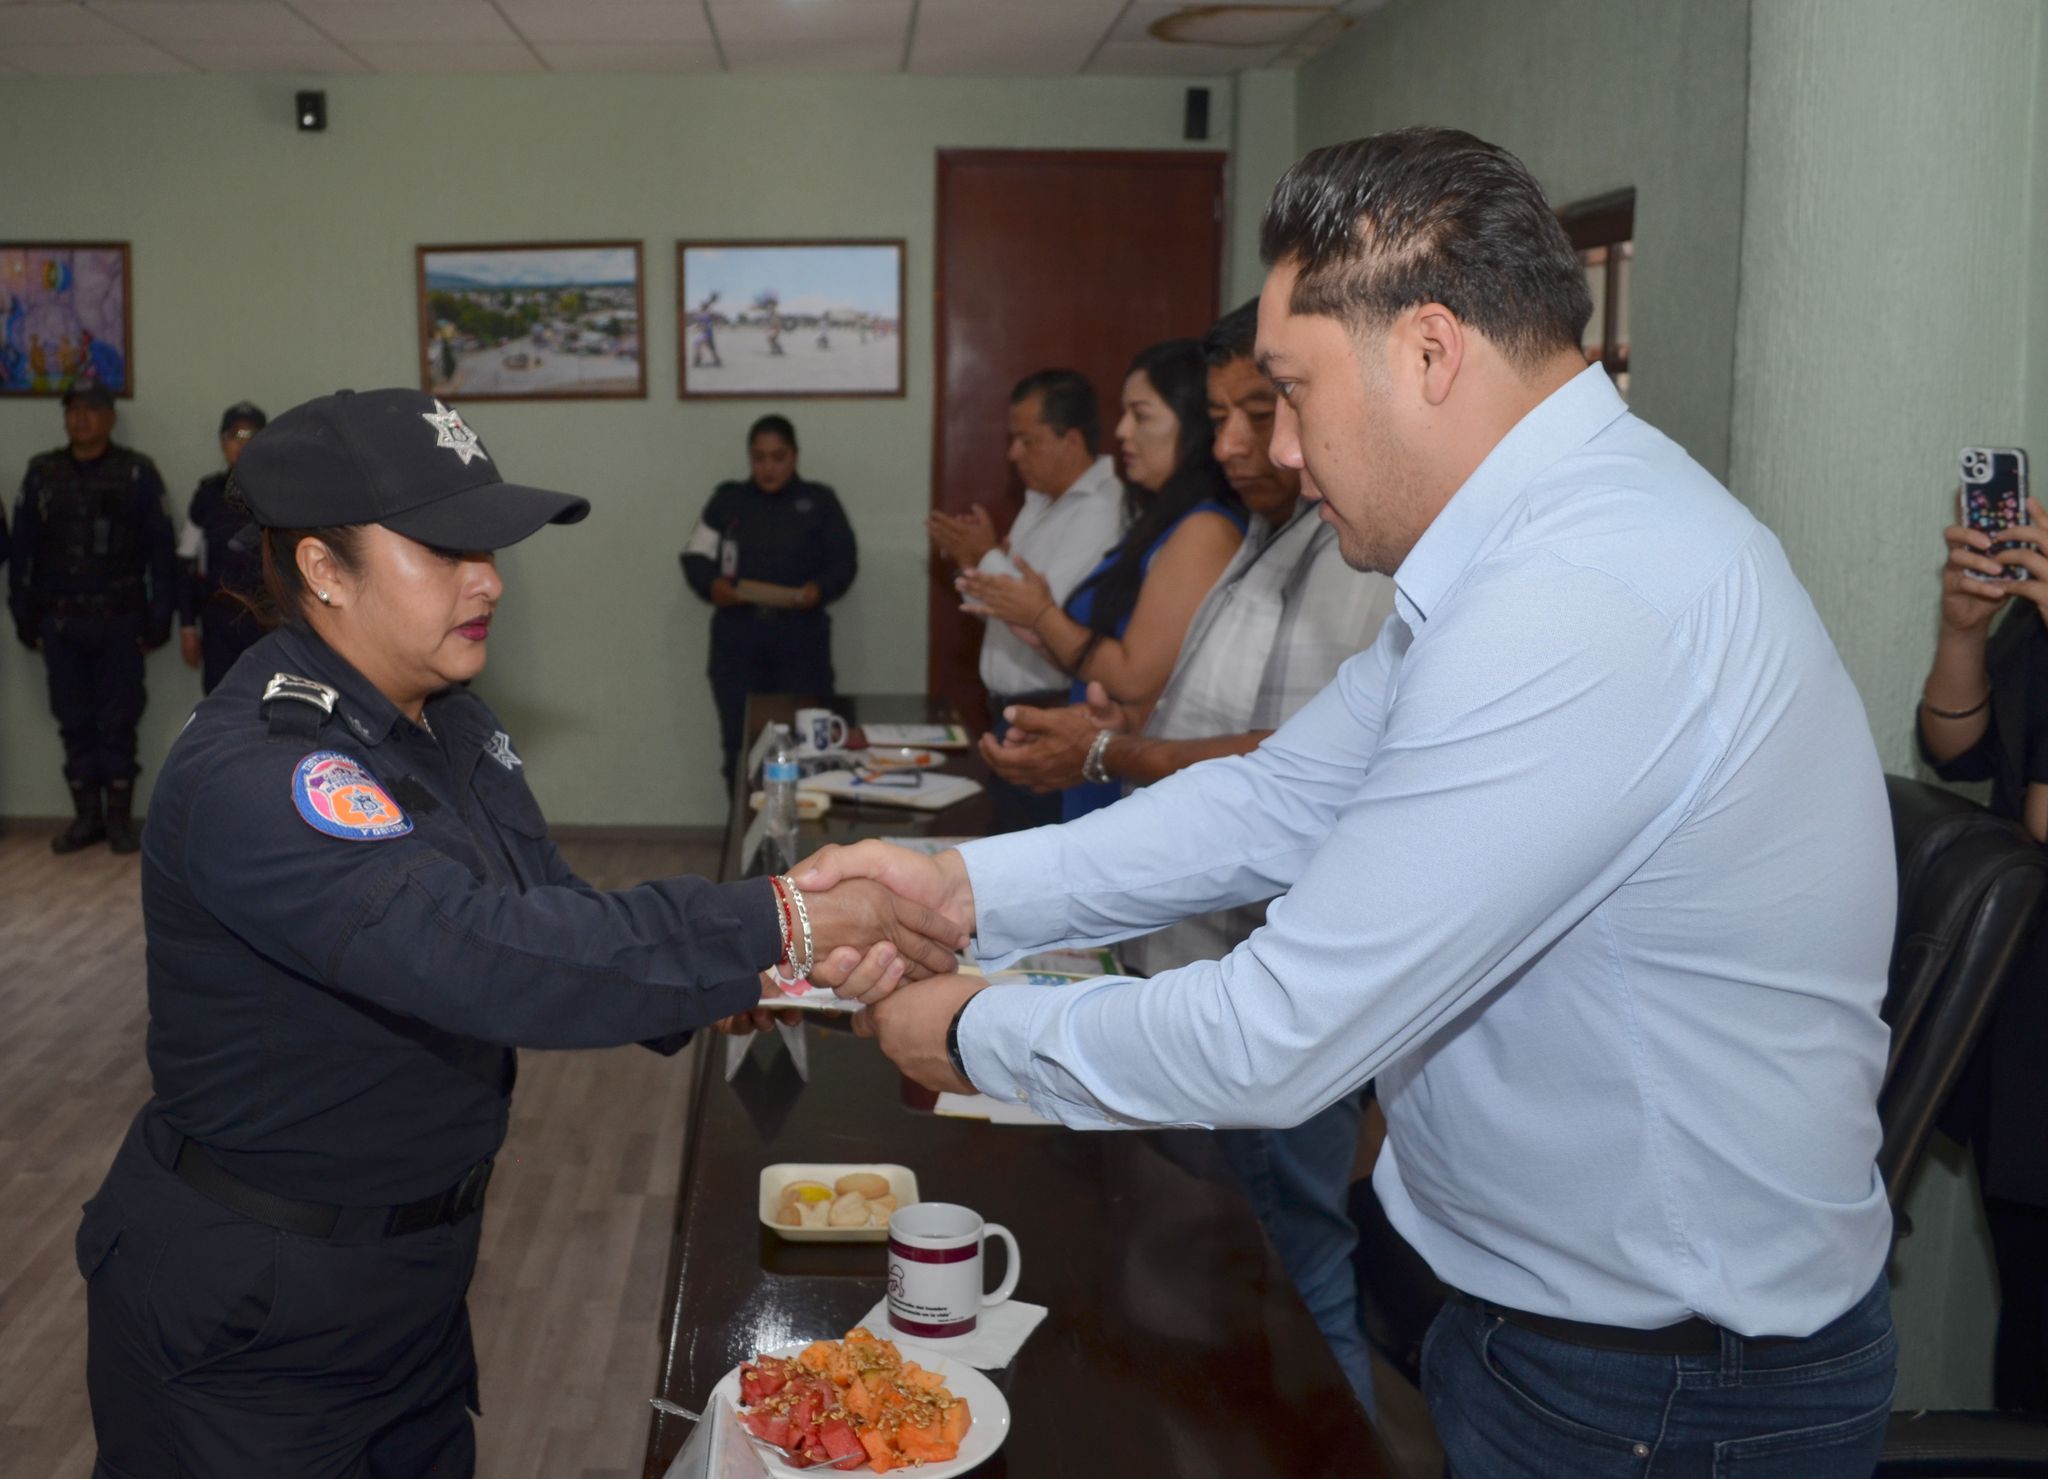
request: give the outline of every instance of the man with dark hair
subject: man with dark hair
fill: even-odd
[[[1881,769],[1859,695],[1776,539],[1679,448],[1634,417],[1577,344],[1590,307],[1569,245],[1528,172],[1505,151],[1449,129],[1409,129],[1310,154],[1282,179],[1265,218],[1258,356],[1280,392],[1273,459],[1302,469],[1350,565],[1394,576],[1397,606],[1374,646],[1255,751],[1192,767],[1075,823],[923,857],[873,842],[821,854],[798,882],[871,875],[972,927],[980,957],[1114,938],[1281,890],[1262,929],[1219,962],[1047,991],[950,976],[874,998],[861,1020],[897,1064],[927,1086],[988,1093],[1074,1125],[1291,1125],[1374,1078],[1389,1127],[1373,1182],[1390,1220],[1453,1291],[1426,1343],[1424,1385],[1453,1473],[1474,1479],[1703,1472],[1732,1465],[1771,1479],[1868,1479],[1884,1438],[1897,1355],[1884,1274],[1892,1223],[1875,1159],[1896,880]]]
[[[45,657],[52,710],[59,726],[75,819],[51,844],[62,855],[107,839],[115,852],[134,853],[141,845],[132,818],[138,723],[146,702],[143,655],[166,642],[177,588],[175,541],[164,505],[164,487],[151,459],[111,441],[116,415],[113,396],[97,382],[78,382],[62,396],[68,446],[32,458],[16,501],[9,602],[18,637]]]
[[[959,568],[1017,577],[1020,559],[1045,577],[1055,603],[1062,603],[1122,535],[1122,489],[1110,457],[1098,455],[1099,429],[1096,392],[1087,378],[1072,370],[1052,369],[1026,376],[1013,389],[1009,411],[1008,458],[1025,486],[1024,502],[1005,539],[998,537],[987,509],[977,502],[971,513],[956,515],[934,511],[927,528],[939,553]],[[1015,705],[1049,705],[1064,702],[1069,677],[1039,649],[1001,622],[991,622],[984,632],[979,670],[998,737],[1006,730],[1005,710]],[[1037,795],[992,777],[991,800],[999,826],[1013,830],[1059,821],[1062,809],[1058,794]]]
[[[997,776],[1042,793],[1094,780],[1147,784],[1206,759],[1249,752],[1332,680],[1343,661],[1370,645],[1393,606],[1393,584],[1382,575],[1359,576],[1344,564],[1332,529],[1303,498],[1300,469],[1275,465],[1268,455],[1278,396],[1255,362],[1256,298],[1217,321],[1203,338],[1214,454],[1251,517],[1244,541],[1190,623],[1173,671],[1150,714],[1130,714],[1091,684],[1089,704],[1008,710],[1011,727],[1001,742],[985,735],[981,750]],[[1354,1091],[1294,1127],[1224,1131],[1223,1151],[1362,1405],[1373,1407],[1370,1355],[1360,1323],[1351,1254],[1358,1236],[1347,1205],[1366,1095]],[[1186,920],[1126,944],[1120,953],[1126,967],[1147,976],[1227,955],[1265,921],[1264,900]]]
[[[181,652],[188,666],[201,669],[203,693],[211,693],[242,653],[265,634],[253,611],[262,589],[260,534],[249,513],[228,495],[228,481],[246,443],[268,423],[263,410],[243,400],[226,409],[220,419],[218,437],[226,468],[200,481],[192,496],[178,547],[183,577],[179,611]]]

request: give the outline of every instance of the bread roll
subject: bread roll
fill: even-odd
[[[867,1198],[857,1191],[848,1191],[835,1199],[831,1205],[829,1216],[830,1226],[837,1228],[858,1228],[868,1225],[869,1205]]]
[[[800,1215],[802,1227],[824,1229],[829,1226],[830,1205],[822,1201],[799,1201],[793,1205]]]
[[[887,1227],[898,1200],[893,1196],[878,1197],[868,1201],[870,1227],[883,1228]]]
[[[782,1225],[793,1227],[800,1227],[803,1221],[802,1212],[800,1206],[793,1202],[783,1204],[777,1215],[777,1222]]]
[[[837,1179],[834,1189],[840,1195],[856,1193],[868,1200],[890,1195],[891,1188],[886,1178],[876,1173],[850,1173]]]

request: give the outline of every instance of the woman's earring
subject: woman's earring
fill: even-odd
[[[322,604],[331,605],[331,597],[327,591],[323,590],[317,592],[317,597]]]

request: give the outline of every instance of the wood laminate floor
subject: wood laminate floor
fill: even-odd
[[[626,1479],[640,1472],[658,1356],[661,1299],[690,1083],[687,1061],[629,1050],[523,1054],[510,1134],[493,1180],[471,1309],[483,1381],[478,1470],[483,1479]],[[137,859],[113,857],[103,846],[61,859],[48,852],[51,830],[19,827],[0,835],[0,1479],[88,1479],[95,1451],[84,1385],[84,1291],[71,1250],[80,1205],[91,1195],[149,1086],[143,1051],[146,1014]],[[716,867],[716,844],[564,841],[564,851],[582,876],[604,888]],[[1413,1479],[1435,1479],[1441,1464],[1419,1397],[1381,1366],[1382,1434],[1399,1470]]]

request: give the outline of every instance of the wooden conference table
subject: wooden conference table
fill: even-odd
[[[942,1118],[912,1106],[930,1099],[901,1077],[872,1044],[837,1028],[806,1027],[810,1078],[804,1083],[779,1045],[766,1038],[729,1084],[714,1033],[701,1036],[665,1296],[666,1320],[658,1396],[699,1411],[722,1375],[762,1348],[844,1333],[883,1296],[883,1246],[783,1243],[756,1221],[758,1171],[778,1161],[898,1162],[913,1169],[924,1198],[962,1202],[1014,1231],[1025,1265],[1016,1296],[1051,1310],[1006,1370],[987,1373],[1012,1406],[1012,1428],[1002,1449],[976,1479],[1170,1475],[1180,1479],[1371,1479],[1391,1472],[1342,1375],[1240,1192],[1215,1175],[1211,1137],[1197,1132],[1083,1132]],[[885,836],[966,836],[989,829],[986,795],[933,814],[842,803],[806,830],[806,844]],[[922,697],[880,695],[829,700],[851,722],[917,722],[941,716]],[[655,1413],[643,1474],[659,1479],[690,1432],[688,1421]],[[809,702],[779,696],[750,705],[747,736]],[[737,787],[724,868],[735,877],[747,813]],[[983,778],[987,772],[971,750],[946,768]]]

